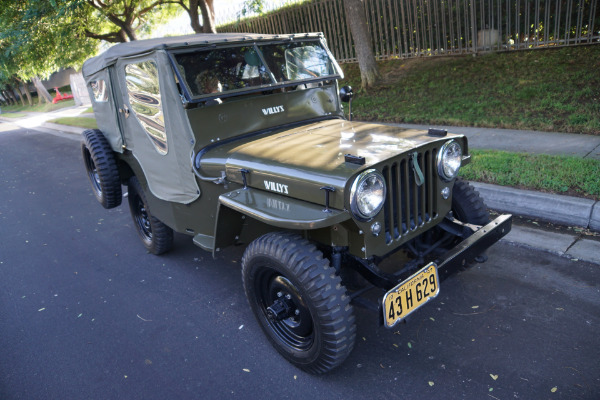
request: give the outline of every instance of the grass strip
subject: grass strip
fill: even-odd
[[[29,112],[49,112],[58,110],[63,108],[75,106],[75,103],[73,99],[60,101],[55,104],[50,103],[36,104],[32,106],[27,105],[23,106],[22,104],[7,106],[2,107],[3,115],[5,111],[7,112],[18,112],[22,111]]]
[[[600,201],[600,160],[588,159],[583,159],[579,157],[567,156],[533,155],[534,154],[487,150],[470,150],[472,157],[471,163],[461,170],[461,175],[466,179],[475,181],[540,191],[588,198]]]
[[[9,118],[22,118],[27,116],[27,114],[12,112],[8,113],[2,112],[2,114],[0,114],[0,117]]]
[[[64,125],[79,127],[90,129],[96,129],[98,128],[96,120],[94,118],[84,117],[63,117],[59,118],[47,121],[47,122]]]

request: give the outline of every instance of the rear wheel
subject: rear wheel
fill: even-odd
[[[293,364],[311,373],[324,373],[341,364],[353,349],[356,329],[353,309],[340,278],[315,246],[298,235],[286,233],[270,233],[252,242],[245,251],[242,261],[242,274],[245,292],[251,307],[261,327],[277,351]]]
[[[166,252],[172,249],[173,245],[173,230],[151,214],[143,189],[137,177],[133,176],[129,181],[128,186],[128,199],[131,215],[136,229],[144,245],[150,253],[158,255]]]
[[[101,131],[95,129],[83,131],[82,154],[87,174],[92,186],[93,192],[96,198],[104,208],[110,209],[119,206],[122,200],[122,191],[120,178],[115,157],[111,147]]]

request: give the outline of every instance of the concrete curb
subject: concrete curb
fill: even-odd
[[[66,133],[79,134],[83,134],[81,133],[87,129],[87,128],[76,127],[72,126],[62,125],[48,122],[44,122],[41,126],[45,128],[61,131]]]
[[[553,232],[543,230],[524,226],[513,225],[510,233],[500,240],[517,246],[539,250],[575,260],[580,260],[600,265],[600,243],[599,241],[582,238],[578,235]]]
[[[475,182],[470,183],[477,189],[489,208],[496,210],[539,219],[560,224],[588,228],[594,231],[600,232],[600,202],[588,199],[532,191]]]

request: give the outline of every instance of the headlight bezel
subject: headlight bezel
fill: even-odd
[[[463,150],[461,145],[457,140],[452,139],[444,143],[441,147],[437,155],[437,166],[438,174],[443,180],[447,182],[451,181],[457,177],[460,170],[462,164]],[[451,148],[457,146],[459,150],[458,159],[458,165],[455,169],[453,173],[448,174],[445,166],[445,162],[447,166],[448,161],[446,152]]]
[[[387,186],[383,175],[375,169],[369,169],[364,171],[356,177],[351,187],[350,194],[350,208],[352,213],[355,218],[363,222],[367,222],[372,220],[380,213],[384,206],[387,194]],[[361,208],[359,204],[358,196],[361,189],[361,185],[371,177],[375,177],[381,181],[383,192],[380,203],[370,212],[364,212]]]

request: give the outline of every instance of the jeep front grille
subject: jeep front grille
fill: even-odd
[[[437,149],[429,149],[411,153],[405,157],[394,160],[383,167],[382,172],[387,185],[387,196],[384,207],[384,228],[386,244],[389,244],[419,230],[426,230],[433,220],[437,219],[437,180],[436,161]],[[422,173],[424,182],[420,182],[419,168]],[[414,156],[417,160],[418,170],[414,165]]]

